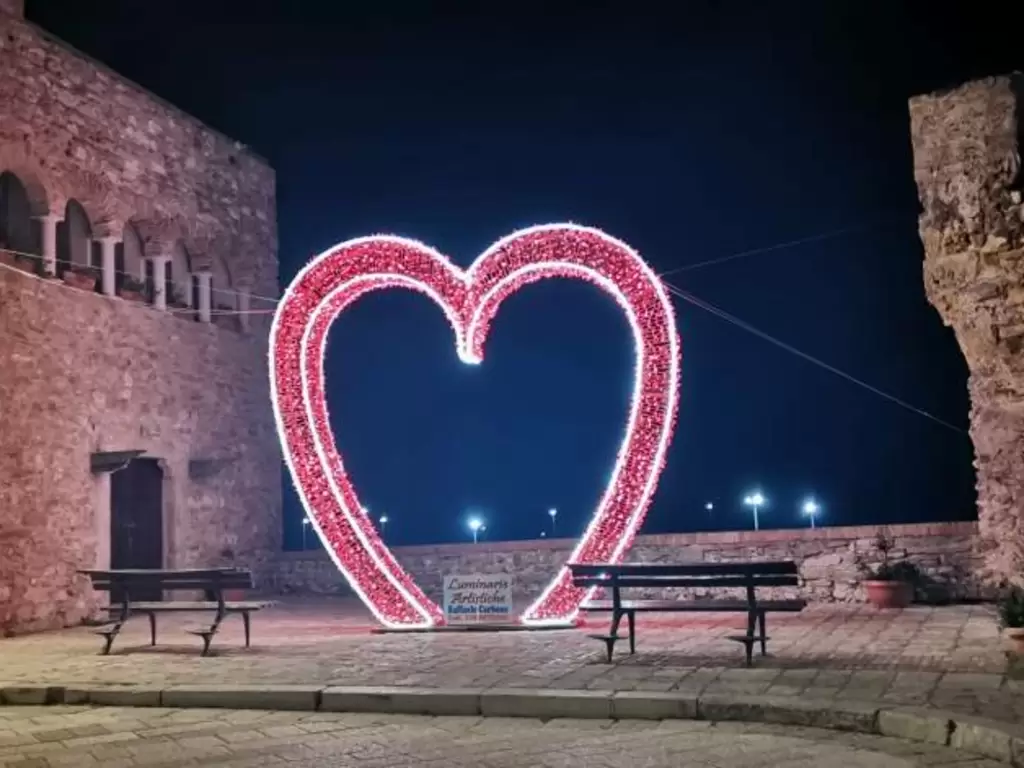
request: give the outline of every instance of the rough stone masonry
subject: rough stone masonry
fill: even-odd
[[[231,549],[236,565],[255,565],[280,548],[281,475],[278,445],[269,403],[266,364],[267,317],[256,317],[250,324],[198,322],[196,315],[98,292],[74,291],[58,279],[42,279],[5,265],[0,271],[0,634],[72,625],[95,612],[99,599],[75,569],[106,566],[110,561],[111,478],[91,465],[93,454],[141,450],[162,468],[163,566],[172,567],[221,565]],[[273,170],[262,159],[24,21],[21,0],[0,0],[0,170],[18,179],[36,226],[45,228],[40,249],[52,248],[54,229],[75,201],[88,218],[90,245],[110,256],[130,228],[139,234],[143,257],[155,270],[184,248],[192,278],[208,277],[219,264],[229,296],[277,296],[275,182]]]
[[[980,538],[988,571],[994,579],[1024,583],[1024,208],[1022,202],[1021,142],[1024,137],[1021,124],[1024,78],[1020,73],[972,82],[958,88],[911,99],[910,110],[915,176],[923,209],[919,227],[925,251],[924,276],[927,296],[956,335],[970,370],[971,432],[976,454]]]

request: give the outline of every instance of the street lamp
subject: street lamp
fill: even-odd
[[[805,515],[809,518],[811,528],[814,529],[816,526],[816,516],[821,509],[819,504],[813,499],[808,499],[803,503],[802,510]]]
[[[556,508],[551,508],[547,511],[551,519],[552,531],[552,535],[554,536],[556,532],[556,520],[558,512]]]
[[[381,537],[383,538],[385,534],[386,529],[386,525],[387,525],[389,521],[389,517],[385,514],[380,516],[379,520],[381,531]]]
[[[478,533],[486,528],[485,527],[481,519],[475,517],[468,520],[468,525],[473,535],[474,544],[478,542]]]
[[[766,504],[766,499],[759,490],[744,498],[744,504],[752,508],[753,514],[754,529],[759,531],[759,509]]]
[[[307,530],[312,521],[307,517],[303,517],[302,522],[302,547],[303,551],[307,551]]]

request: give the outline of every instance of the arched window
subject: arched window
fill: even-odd
[[[70,265],[85,267],[92,265],[92,230],[88,217],[83,207],[76,200],[69,200],[66,206],[64,220],[57,225],[57,250],[58,274],[62,274]]]
[[[31,217],[31,209],[27,190],[18,177],[9,172],[2,172],[0,176],[0,249],[29,254],[39,255],[38,231]]]
[[[166,287],[166,295],[170,306],[181,308],[192,306],[192,292],[191,261],[190,255],[182,244],[178,241],[172,251],[170,259],[167,264]]]

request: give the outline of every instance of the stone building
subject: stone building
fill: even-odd
[[[911,99],[910,108],[915,177],[923,210],[919,227],[925,251],[924,275],[927,295],[946,323],[953,328],[970,370],[971,430],[976,456],[980,535],[990,576],[996,581],[1009,580],[1024,585],[1024,225],[1022,147],[1024,140],[1024,76],[1017,74],[972,82],[951,90]]]
[[[191,567],[232,563],[256,567],[280,547],[280,459],[268,392],[266,343],[269,318],[277,288],[274,172],[264,160],[25,21],[21,0],[0,1],[0,634],[70,625],[96,613],[98,598],[75,569],[94,567]]]

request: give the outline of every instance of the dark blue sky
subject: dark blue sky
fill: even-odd
[[[63,38],[268,157],[278,171],[282,279],[287,281],[310,255],[351,236],[381,231],[427,240],[466,265],[493,240],[521,226],[567,219],[597,226],[631,243],[660,271],[854,225],[859,232],[673,275],[669,280],[745,321],[963,428],[967,423],[966,368],[953,338],[924,299],[906,101],[912,94],[1024,65],[1020,20],[983,10],[987,3],[690,3],[673,17],[636,4],[340,3],[334,12],[291,4],[29,0],[29,16]],[[559,280],[513,296],[498,316],[482,368],[458,364],[444,318],[426,299],[406,294],[371,295],[332,329],[328,365],[330,406],[341,449],[369,507],[390,514],[389,538],[402,544],[462,539],[467,509],[480,509],[494,538],[534,537],[547,525],[546,508],[557,505],[561,532],[581,530],[608,476],[626,414],[633,354],[625,321],[611,300],[589,287]],[[676,438],[645,531],[748,527],[739,499],[757,483],[771,499],[764,526],[796,525],[798,501],[811,492],[823,502],[826,520],[841,523],[970,518],[975,514],[970,442],[681,301],[676,304],[683,344],[683,394]],[[299,511],[289,491],[289,541],[297,542]],[[702,508],[709,499],[717,504],[713,520]]]

